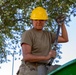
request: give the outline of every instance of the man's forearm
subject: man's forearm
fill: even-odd
[[[48,58],[47,56],[39,56],[30,54],[26,54],[28,55],[23,56],[23,60],[25,61],[32,62],[44,61],[49,59]]]
[[[61,26],[62,34],[63,40],[64,38],[66,43],[68,40],[68,36],[66,28],[64,24],[64,22]]]

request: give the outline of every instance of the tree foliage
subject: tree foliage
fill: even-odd
[[[56,30],[57,25],[55,21],[55,19],[58,15],[62,14],[66,14],[66,19],[65,23],[67,24],[70,20],[71,21],[70,17],[71,15],[76,16],[76,0],[0,0],[0,59],[1,57],[0,62],[3,62],[7,60],[5,60],[7,55],[12,54],[11,51],[13,50],[15,53],[16,54],[20,53],[15,50],[20,47],[19,46],[19,44],[18,46],[20,39],[20,37],[23,32],[24,31],[28,28],[32,27],[32,25],[30,19],[29,20],[30,14],[32,10],[33,9],[38,6],[41,6],[45,8],[48,13],[49,19],[45,27],[45,29],[48,29],[52,31],[53,32],[57,31]]]

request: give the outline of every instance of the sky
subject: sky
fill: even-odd
[[[76,36],[76,17],[73,17],[73,16],[71,18],[72,21],[68,23],[69,24],[69,27],[68,26],[65,27],[67,28],[68,36],[69,37],[69,42],[66,43],[62,43],[62,47],[61,50],[64,53],[60,55],[62,56],[62,59],[60,59],[58,64],[63,65],[69,62],[69,61],[72,61],[73,59],[76,59],[76,37],[75,37]],[[0,64],[1,68],[0,68],[0,75],[16,75],[16,73],[21,63],[21,60],[16,60],[16,61],[14,61],[14,64],[13,67],[12,67],[12,63],[13,61],[7,63]],[[11,57],[11,59],[14,59]],[[12,69],[12,68],[14,68]],[[22,58],[22,57],[21,58]],[[12,70],[13,70],[13,71]],[[12,73],[13,72],[13,73]]]

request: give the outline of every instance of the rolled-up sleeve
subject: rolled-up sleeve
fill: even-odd
[[[23,43],[30,44],[28,45],[32,46],[32,42],[31,33],[29,31],[25,31],[22,35],[21,42],[21,46]]]

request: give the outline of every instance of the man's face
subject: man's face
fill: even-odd
[[[33,25],[35,29],[42,30],[44,25],[45,25],[45,22],[47,21],[43,20],[33,20]]]

